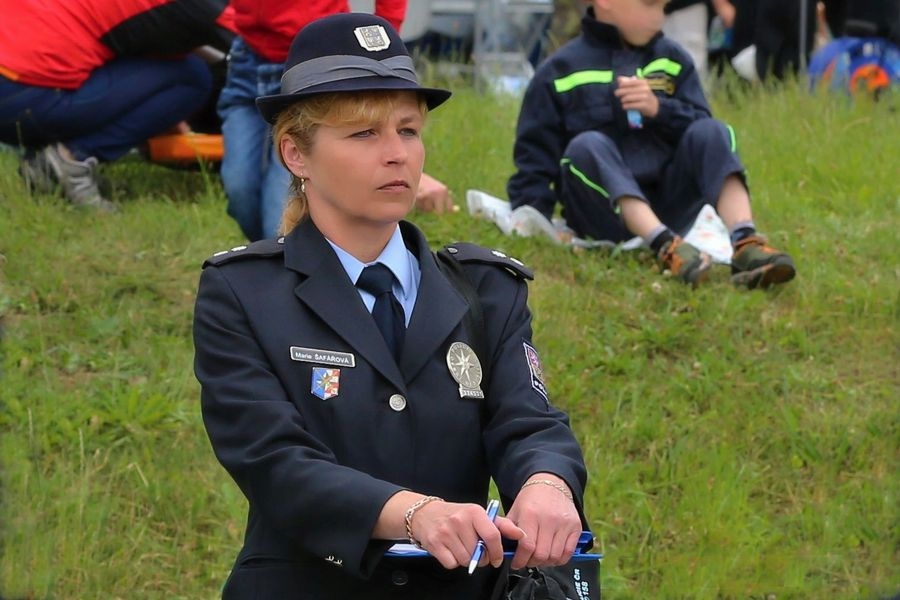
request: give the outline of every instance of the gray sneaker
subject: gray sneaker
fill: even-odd
[[[65,158],[60,152],[58,145],[49,145],[39,152],[35,159],[43,171],[52,174],[62,187],[65,196],[74,206],[92,208],[105,212],[115,212],[119,209],[115,204],[104,198],[99,191],[96,175],[97,159],[90,157],[82,161],[77,161]]]
[[[53,194],[56,190],[58,185],[52,173],[47,170],[45,162],[38,154],[33,156],[23,157],[20,161],[18,171],[24,182],[32,193],[45,194]]]

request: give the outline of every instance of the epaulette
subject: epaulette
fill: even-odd
[[[461,263],[474,262],[502,267],[507,269],[517,276],[524,279],[533,280],[534,276],[532,271],[516,258],[511,257],[500,251],[465,242],[455,242],[445,246],[446,251]]]
[[[245,245],[237,246],[228,250],[219,251],[204,261],[203,268],[210,266],[218,266],[239,260],[243,260],[253,258],[263,258],[276,256],[284,253],[284,236],[274,239],[269,239],[261,240]]]

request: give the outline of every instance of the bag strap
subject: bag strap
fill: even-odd
[[[483,380],[487,389],[490,378],[490,363],[483,308],[480,298],[471,281],[460,263],[446,247],[436,252],[438,266],[454,286],[464,297],[469,307],[465,317],[465,326],[473,342],[475,352],[481,363]]]

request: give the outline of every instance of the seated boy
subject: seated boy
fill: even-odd
[[[764,288],[793,279],[796,270],[789,254],[771,248],[755,229],[743,167],[736,154],[732,128],[712,118],[698,75],[687,53],[661,33],[666,0],[592,0],[582,23],[582,33],[547,59],[538,69],[525,94],[518,121],[514,154],[517,171],[509,180],[507,192],[512,206],[531,205],[550,219],[556,203],[560,201],[567,224],[578,236],[619,242],[638,234],[656,254],[663,266],[686,283],[698,284],[711,266],[710,257],[684,241],[678,234],[689,229],[704,204],[713,205],[728,228],[734,250],[731,261],[734,282],[752,288]]]

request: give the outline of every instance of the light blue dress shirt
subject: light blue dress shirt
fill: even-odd
[[[382,263],[390,269],[394,276],[393,292],[403,308],[405,316],[405,324],[408,326],[416,300],[418,287],[421,277],[421,270],[415,257],[406,247],[398,224],[388,243],[376,260],[370,263],[363,263],[341,248],[328,240],[352,282],[356,283],[364,268],[373,264]],[[357,287],[357,289],[370,314],[373,309],[375,299],[373,295]]]

